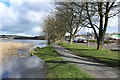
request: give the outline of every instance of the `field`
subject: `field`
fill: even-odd
[[[8,57],[16,55],[18,55],[18,52],[19,50],[24,48],[27,47],[33,46],[34,45],[25,43],[15,42],[0,42],[0,59],[2,59],[3,62],[7,57]],[[4,60],[3,61],[3,59],[4,59]],[[0,60],[0,61],[1,61],[2,60]]]

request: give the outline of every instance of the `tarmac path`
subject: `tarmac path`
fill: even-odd
[[[119,77],[118,73],[119,75],[119,71],[115,69],[111,68],[113,67],[108,67],[107,65],[91,61],[82,57],[71,54],[74,52],[69,51],[54,43],[53,46],[60,56],[66,61],[74,64],[81,68],[86,72],[96,78],[118,78]]]

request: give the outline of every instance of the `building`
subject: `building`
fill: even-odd
[[[111,36],[109,36],[113,39],[118,39],[116,40],[120,39],[120,34],[115,34]]]

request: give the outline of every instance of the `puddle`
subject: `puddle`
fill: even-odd
[[[0,61],[0,69],[1,67],[2,71],[0,71],[0,79],[3,78],[44,78],[46,77],[47,69],[45,65],[45,62],[43,60],[36,56],[30,56],[29,53],[30,49],[32,49],[36,47],[36,45],[30,48],[19,49],[18,51],[18,55],[8,57],[6,62],[4,62]]]
[[[30,56],[32,57],[29,56],[27,57],[22,57],[10,58],[7,64],[3,64],[2,67],[3,67],[2,70],[3,74],[2,72],[2,78],[45,78],[46,74],[45,62],[41,59],[36,56]]]

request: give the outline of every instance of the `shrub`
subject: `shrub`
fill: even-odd
[[[92,43],[96,43],[98,41],[96,40],[87,40]]]

